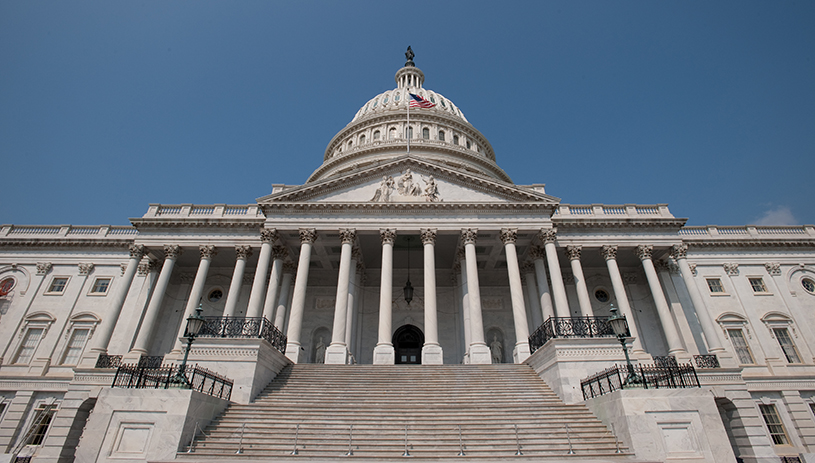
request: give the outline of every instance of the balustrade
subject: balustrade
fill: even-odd
[[[530,347],[533,353],[542,346],[549,340],[553,338],[564,337],[570,338],[577,337],[583,338],[606,337],[614,337],[615,335],[608,321],[610,317],[550,317],[529,337]],[[627,325],[626,326],[626,337],[630,336]]]
[[[204,317],[205,323],[198,336],[203,337],[248,338],[259,338],[267,340],[274,347],[280,352],[285,353],[287,340],[286,336],[269,321],[264,317]]]

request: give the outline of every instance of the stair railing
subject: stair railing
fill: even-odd
[[[404,453],[401,455],[404,457],[411,457],[411,456],[408,449],[408,426],[406,423],[405,428],[404,449]]]
[[[517,424],[514,424],[514,429],[516,441],[517,450],[515,454],[515,456],[522,456],[523,454],[521,450],[521,447],[519,437],[518,428]]]
[[[565,427],[567,438],[568,443],[569,447],[569,451],[566,453],[573,456],[575,453],[573,449],[571,440],[570,436],[569,425],[567,424],[566,423]]]
[[[186,453],[193,453],[194,451],[195,439],[197,435],[197,432],[200,431],[203,436],[207,437],[203,430],[201,428],[198,421],[197,420],[194,428],[192,437]]]
[[[239,442],[238,451],[237,449],[236,454],[243,454],[243,440],[246,423],[244,422],[242,426],[241,431]]]
[[[290,455],[294,455],[294,456],[298,455],[298,447],[297,449],[298,444],[298,440],[300,424],[298,423],[296,426],[296,430],[294,440],[294,447]]]
[[[616,435],[616,431],[613,423],[611,423],[612,431],[612,433],[614,437],[616,446],[616,451],[614,452],[618,454],[622,453],[621,448],[620,450],[619,440]]]
[[[458,427],[459,441],[460,452],[456,455],[459,456],[465,456],[464,448],[463,446],[462,433],[461,426],[459,423]]]
[[[344,455],[347,456],[353,456],[352,440],[353,438],[353,425],[349,425],[349,437],[348,452]]]

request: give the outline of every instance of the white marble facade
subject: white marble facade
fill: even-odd
[[[3,350],[0,371],[0,445],[7,454],[20,447],[38,407],[56,403],[58,419],[35,444],[23,447],[41,461],[56,461],[64,449],[77,444],[69,428],[110,381],[111,371],[95,368],[98,355],[120,355],[132,361],[144,356],[162,356],[168,364],[181,361],[183,321],[201,303],[205,316],[264,317],[289,337],[285,356],[299,363],[465,363],[528,362],[570,403],[583,400],[574,386],[584,377],[619,360],[608,346],[575,340],[531,354],[528,337],[547,317],[607,316],[612,305],[626,315],[632,332],[632,358],[643,363],[667,354],[688,363],[697,355],[716,355],[721,368],[698,370],[707,395],[687,403],[716,403],[735,455],[747,461],[768,461],[776,455],[805,455],[815,451],[815,227],[688,227],[664,205],[569,205],[545,192],[543,185],[516,186],[499,166],[490,143],[448,99],[423,87],[424,74],[412,64],[397,71],[397,87],[372,98],[328,144],[322,163],[303,185],[274,185],[272,192],[247,205],[153,204],[127,227],[1,225],[0,230],[0,335]],[[227,354],[215,347],[194,352],[198,359],[246,379],[246,389],[232,399],[248,402],[269,377],[264,348],[232,346]],[[712,456],[712,445],[671,427],[660,429],[677,452]],[[783,443],[775,443],[760,413],[772,404],[784,426]],[[406,87],[437,104],[431,109],[412,108],[407,123]],[[423,337],[418,350],[393,344],[405,330]],[[715,413],[699,417],[688,411],[684,421],[702,429]],[[408,278],[416,290],[407,304],[402,291]],[[122,453],[147,453],[143,448],[122,447]],[[633,395],[617,401],[635,408]],[[139,434],[153,431],[131,428],[121,431]],[[650,416],[637,408],[638,421]]]

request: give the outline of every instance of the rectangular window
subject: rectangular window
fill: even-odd
[[[774,444],[777,445],[789,445],[789,440],[786,434],[785,429],[778,414],[775,404],[759,404],[760,411],[767,427]]]
[[[36,446],[41,445],[49,428],[57,409],[57,405],[47,405],[43,403],[36,408],[34,412],[34,417],[30,429],[31,433],[27,437],[26,445],[32,445]]]
[[[62,293],[67,285],[68,279],[67,277],[54,277],[48,289],[48,293]]]
[[[720,279],[716,278],[706,279],[710,292],[713,293],[724,293],[724,290]]]
[[[32,359],[36,349],[38,346],[44,330],[43,328],[29,328],[27,331],[18,351],[15,359],[13,363],[18,364],[28,364]]]
[[[91,294],[106,294],[109,288],[111,282],[111,278],[97,278],[95,281],[91,290]]]
[[[782,349],[786,358],[789,363],[801,363],[800,358],[794,345],[787,329],[785,328],[774,328],[773,331]]]
[[[767,290],[762,278],[749,278],[750,284],[754,293],[766,293]]]
[[[89,329],[74,329],[67,345],[61,364],[66,365],[76,365],[79,360],[89,333]]]
[[[740,364],[753,364],[755,363],[749,347],[741,329],[728,329],[727,332],[736,353],[739,359]]]

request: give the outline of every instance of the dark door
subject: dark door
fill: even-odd
[[[422,331],[418,328],[412,325],[405,325],[397,329],[392,340],[394,346],[395,354],[395,364],[421,364],[421,352],[424,341],[424,337]]]

